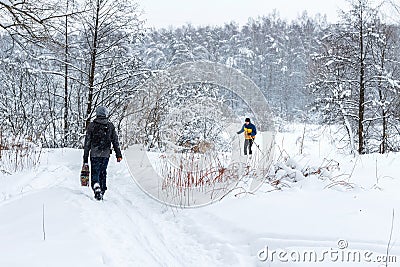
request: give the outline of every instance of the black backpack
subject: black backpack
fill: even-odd
[[[111,143],[111,128],[109,123],[105,124],[94,122],[94,125],[92,133],[92,137],[91,142],[92,140],[92,146],[95,147],[100,150],[105,150],[110,149]]]

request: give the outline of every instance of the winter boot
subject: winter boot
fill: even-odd
[[[94,193],[95,195],[94,196],[96,200],[102,200],[102,193],[100,187],[101,186],[97,183],[95,183],[93,187]]]

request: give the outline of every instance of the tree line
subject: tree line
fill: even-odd
[[[169,99],[162,99],[166,106],[151,105],[158,110],[146,110],[146,103],[151,102],[156,93],[139,87],[141,83],[161,70],[187,61],[205,60],[221,63],[240,70],[256,83],[264,94],[276,117],[285,123],[297,120],[339,125],[343,127],[349,150],[358,153],[399,151],[399,74],[400,51],[399,24],[383,22],[380,9],[367,0],[351,0],[349,9],[342,12],[337,24],[328,23],[323,15],[311,17],[304,13],[295,20],[289,22],[280,18],[278,13],[274,12],[258,18],[250,18],[246,24],[241,26],[233,22],[218,26],[206,26],[196,27],[189,24],[176,28],[146,29],[138,6],[125,1],[87,0],[79,4],[69,0],[52,4],[45,0],[16,2],[0,1],[0,14],[6,18],[0,22],[1,33],[0,44],[0,76],[2,81],[0,85],[1,133],[6,139],[29,138],[47,147],[80,147],[86,126],[92,117],[94,108],[98,105],[108,106],[121,134],[126,142],[133,141],[132,136],[147,138],[139,128],[151,129],[152,135],[156,135],[161,117],[156,114],[160,110],[168,114],[165,108],[182,99],[175,99],[173,93]],[[123,120],[133,112],[136,121]]]

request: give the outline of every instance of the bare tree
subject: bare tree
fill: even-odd
[[[139,62],[136,55],[131,52],[130,46],[140,37],[141,33],[142,22],[139,17],[140,15],[136,5],[120,0],[115,1],[107,0],[90,0],[86,2],[87,12],[80,17],[82,22],[84,39],[85,43],[83,45],[90,56],[88,60],[87,83],[87,99],[85,124],[85,128],[90,121],[95,106],[100,104],[105,105],[119,105],[123,99],[118,99],[121,94],[128,94],[134,87],[134,78],[139,67]]]
[[[26,40],[39,44],[43,41],[48,39],[52,39],[51,28],[52,30],[54,20],[72,15],[64,11],[60,6],[61,3],[57,1],[35,0],[23,0],[19,1],[13,0],[0,0],[0,16],[2,19],[0,22],[0,29],[5,29],[12,37],[22,37]]]
[[[351,0],[351,10],[342,13],[342,23],[337,25],[323,40],[324,52],[314,56],[314,62],[316,71],[314,80],[310,85],[314,90],[322,93],[318,103],[336,122],[338,117],[342,117],[350,139],[350,144],[353,150],[355,143],[352,139],[357,137],[357,152],[360,154],[367,153],[370,151],[367,145],[371,140],[371,136],[372,126],[370,129],[371,122],[377,119],[373,111],[373,104],[376,98],[374,94],[375,90],[375,78],[379,76],[375,68],[376,64],[373,60],[373,56],[376,51],[376,46],[369,45],[373,42],[382,38],[382,33],[380,27],[383,25],[377,23],[378,8],[373,8],[368,0]]]

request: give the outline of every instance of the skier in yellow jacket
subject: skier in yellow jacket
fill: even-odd
[[[245,124],[242,126],[241,130],[236,133],[239,134],[240,134],[244,132],[245,141],[244,146],[244,155],[248,155],[247,154],[248,151],[249,155],[252,155],[252,151],[251,149],[254,142],[255,135],[257,134],[256,128],[255,125],[250,122],[250,118],[246,118],[245,120]]]

